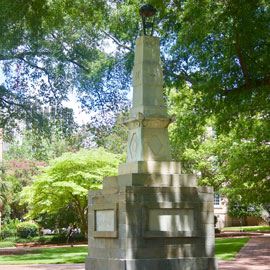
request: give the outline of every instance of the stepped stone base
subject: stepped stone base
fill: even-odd
[[[86,258],[86,270],[97,270],[95,269],[104,270],[108,269],[113,270],[177,270],[216,270],[218,266],[216,258],[190,258],[168,259],[108,259],[98,259]]]
[[[122,165],[119,169],[120,175],[104,179],[103,190],[97,190],[89,191],[88,220],[88,240],[89,252],[86,262],[86,270],[167,270],[217,270],[217,263],[214,257],[214,228],[213,205],[213,187],[198,187],[196,178],[192,175],[179,174],[180,164],[173,162],[150,162],[140,162]],[[148,168],[152,173],[147,172]]]

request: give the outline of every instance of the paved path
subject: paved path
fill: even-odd
[[[219,261],[219,270],[270,270],[270,237],[269,233],[259,237],[251,238],[248,242],[240,251],[236,256],[235,260],[229,261]]]

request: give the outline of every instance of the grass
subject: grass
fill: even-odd
[[[15,243],[12,241],[0,241],[0,248],[15,247]]]
[[[83,247],[77,247],[53,248],[33,249],[30,253],[22,255],[0,256],[0,265],[11,264],[53,264],[76,263],[81,263],[85,262],[85,259],[87,255],[88,246]]]
[[[76,263],[84,263],[87,255],[88,246],[80,247],[51,248],[33,249],[29,250],[29,253],[22,255],[0,256],[0,265],[11,264],[53,264]],[[239,251],[247,242],[250,238],[225,238],[223,239],[216,239],[215,249],[216,257],[222,260],[232,260]]]
[[[232,260],[243,246],[247,243],[250,238],[220,238],[215,240],[215,253],[217,258],[223,260]]]
[[[245,232],[263,231],[270,231],[270,226],[243,226],[241,227],[228,227],[222,228],[222,230],[227,231],[238,231],[243,230]]]
[[[77,247],[69,248],[71,247],[59,248],[51,248],[35,249],[31,249],[32,252],[27,254],[21,255],[4,256],[0,256],[0,265],[7,264],[49,264],[72,263],[81,263],[85,262],[85,258],[87,255],[87,246],[83,247]],[[215,247],[216,257],[223,260],[232,260],[239,251],[247,242],[249,238],[221,238],[215,240]],[[15,243],[11,241],[0,241],[0,248],[10,247],[15,245]],[[261,227],[255,227],[261,229],[266,227],[259,226]],[[231,227],[236,230],[239,227]],[[255,229],[254,226],[250,228]]]

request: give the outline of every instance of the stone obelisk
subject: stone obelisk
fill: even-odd
[[[129,130],[127,153],[127,162],[119,166],[119,176],[104,178],[103,190],[89,191],[89,221],[88,238],[89,253],[86,259],[86,270],[217,270],[217,262],[214,256],[213,191],[212,187],[197,187],[197,179],[192,175],[181,174],[181,166],[179,162],[171,161],[168,138],[168,125],[173,121],[168,115],[163,99],[163,80],[159,48],[159,38],[150,36],[143,36],[138,38],[136,42],[135,61],[133,73],[133,104],[129,118],[124,121]]]

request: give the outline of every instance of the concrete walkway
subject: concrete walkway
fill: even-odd
[[[219,261],[219,270],[270,270],[270,234],[265,234],[258,237],[251,238],[248,242],[240,251],[236,256],[234,260],[230,261]]]

